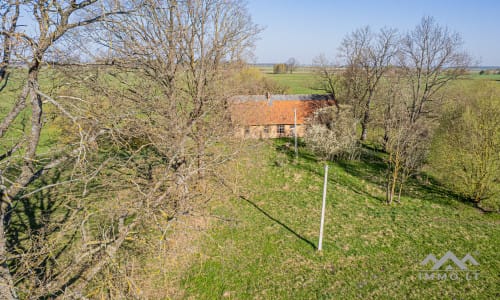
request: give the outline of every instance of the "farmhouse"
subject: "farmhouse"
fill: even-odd
[[[293,136],[294,132],[295,109],[296,111],[297,134],[300,138],[305,132],[305,124],[308,118],[317,110],[324,107],[334,105],[335,101],[328,95],[271,95],[266,95],[235,96],[230,99],[229,108],[231,115],[231,120],[235,127],[237,137],[254,138],[275,138],[280,137]]]

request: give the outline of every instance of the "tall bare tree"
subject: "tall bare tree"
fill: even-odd
[[[197,209],[197,205],[210,199],[210,194],[205,188],[208,182],[219,179],[216,167],[229,159],[234,154],[220,145],[222,141],[227,141],[232,134],[227,113],[228,98],[236,91],[229,84],[234,74],[239,72],[245,57],[260,29],[252,23],[244,5],[239,1],[148,1],[136,1],[142,5],[132,14],[117,16],[116,21],[101,24],[88,33],[98,42],[108,47],[101,61],[107,61],[109,65],[76,74],[80,81],[91,76],[89,87],[97,97],[92,100],[92,113],[106,131],[106,138],[99,141],[99,148],[122,152],[126,159],[113,159],[113,171],[115,184],[108,183],[106,188],[119,187],[122,183],[132,196],[120,200],[129,204],[116,218],[126,215],[129,225],[140,226],[150,218],[162,214],[175,218],[179,213],[188,214]],[[135,294],[123,294],[128,298]],[[100,284],[100,279],[93,284]]]
[[[346,69],[344,74],[348,100],[350,99],[354,107],[354,112],[361,120],[362,131],[360,140],[366,140],[370,117],[371,108],[377,87],[382,77],[390,68],[392,62],[397,50],[397,37],[396,30],[392,29],[382,29],[377,33],[373,33],[368,26],[357,30],[345,36],[339,49],[340,57],[343,58]]]
[[[385,96],[383,120],[385,132],[384,139],[384,145],[388,155],[387,202],[391,204],[397,192],[397,201],[399,201],[406,179],[420,168],[425,160],[436,123],[434,117],[438,115],[438,108],[440,97],[438,92],[450,81],[465,73],[465,69],[470,61],[469,56],[461,50],[462,42],[460,35],[438,25],[432,17],[425,17],[415,29],[402,37],[398,53],[399,67],[392,75],[387,77],[388,85]]]
[[[60,1],[12,1],[1,5],[3,62],[0,68],[4,87],[14,59],[28,68],[14,70],[24,74],[26,83],[0,124],[0,139],[4,140],[26,122],[19,120],[21,113],[31,114],[30,129],[17,135],[18,142],[1,144],[12,146],[0,155],[1,165],[0,276],[0,299],[16,299],[15,283],[26,288],[20,293],[31,297],[56,297],[62,295],[82,297],[85,288],[117,253],[131,231],[153,215],[157,209],[170,216],[191,210],[188,200],[204,192],[198,182],[217,165],[230,158],[230,154],[214,151],[220,138],[229,132],[226,113],[227,99],[232,93],[225,81],[241,64],[260,29],[252,23],[244,5],[239,1],[161,1],[157,0],[117,1],[82,0]],[[29,207],[28,199],[63,183],[57,181],[44,184],[42,178],[57,167],[70,174],[69,182],[79,182],[71,191],[81,190],[81,197],[68,193],[68,199],[73,199],[77,204],[66,202],[60,206],[71,206],[60,225],[50,224],[47,214],[40,234],[12,232],[12,237],[20,234],[31,239],[29,248],[8,246],[6,233],[9,216],[18,203]],[[80,82],[80,91],[71,90],[65,83],[58,88],[65,92],[65,96],[55,96],[39,84],[44,62],[50,55],[51,62],[58,64],[58,42],[75,37],[72,43],[79,44],[84,35],[96,38],[90,50],[108,55],[87,66],[79,64],[57,67],[48,73],[63,72],[65,78]],[[61,127],[74,136],[64,136],[66,146],[56,147],[46,154],[40,154],[40,139],[47,117],[47,107],[68,119]],[[122,205],[112,209],[117,200],[109,199],[109,204],[87,203],[81,200],[93,192],[89,187],[106,190],[102,195],[120,200]],[[30,12],[36,30],[24,32],[17,24],[20,12]],[[104,218],[95,216],[104,207],[109,210]],[[96,51],[99,44],[109,49],[103,52]],[[71,169],[69,162],[77,163],[78,169]],[[126,190],[130,197],[117,197]],[[43,186],[29,189],[37,182]],[[22,218],[17,218],[16,223],[23,223]],[[112,173],[113,180],[106,179]]]
[[[53,49],[54,45],[71,31],[94,23],[101,22],[114,15],[126,13],[117,0],[111,6],[107,3],[95,0],[49,1],[13,1],[3,1],[0,7],[2,18],[1,30],[3,55],[0,67],[1,80],[4,88],[7,83],[8,77],[13,61],[27,67],[22,69],[16,68],[16,72],[23,73],[24,85],[8,112],[3,116],[0,125],[0,139],[4,142],[8,134],[16,131],[16,123],[21,113],[25,112],[30,115],[29,128],[21,134],[12,135],[18,140],[4,143],[11,146],[1,157],[2,168],[0,172],[2,185],[0,192],[1,199],[0,216],[0,298],[5,299],[17,298],[8,262],[8,253],[6,237],[6,228],[13,205],[17,203],[28,185],[47,172],[67,159],[77,156],[84,151],[85,141],[81,140],[77,147],[65,149],[62,153],[53,153],[43,156],[39,154],[40,139],[42,130],[44,126],[44,101],[53,105],[77,125],[77,117],[73,116],[59,103],[42,91],[39,81],[40,74],[46,55]],[[25,18],[29,20],[31,29],[27,30],[19,25],[20,12],[26,12]],[[19,168],[14,173],[13,168]],[[13,153],[20,153],[16,157]],[[81,132],[83,137],[83,127]]]
[[[410,116],[407,112],[404,100],[410,97],[409,89],[401,81],[402,79],[398,76],[393,76],[384,83],[383,94],[383,103],[384,107],[383,120],[385,132],[383,144],[387,153],[386,194],[386,200],[389,205],[394,201],[399,202],[401,197],[404,186],[409,177],[419,171],[425,160],[430,143],[432,129],[432,125],[423,120],[416,122],[411,122]]]
[[[450,81],[464,74],[471,61],[469,55],[462,50],[463,40],[459,34],[437,24],[434,18],[430,17],[424,17],[416,27],[402,38],[399,56],[399,64],[405,73],[406,77],[411,88],[411,97],[407,104],[411,122],[416,122],[421,116],[431,116],[433,109],[431,103],[439,100],[437,92]]]
[[[125,73],[115,74],[118,80],[127,86],[131,94],[126,96],[133,100],[147,110],[149,127],[158,131],[164,130],[164,134],[156,133],[147,137],[149,141],[163,151],[166,158],[177,166],[179,160],[187,164],[196,160],[197,173],[203,174],[206,147],[220,138],[222,130],[226,130],[228,126],[221,126],[222,122],[228,120],[226,113],[227,99],[231,94],[226,82],[233,69],[238,68],[241,64],[232,64],[243,59],[260,29],[252,23],[243,5],[238,1],[159,1],[147,0],[138,13],[140,17],[135,15],[123,16],[121,22],[110,24],[106,30],[112,33],[112,50],[115,54],[114,64],[122,70],[135,70],[137,77],[126,77]],[[153,86],[150,91],[142,89],[144,81]],[[186,150],[196,144],[196,150]],[[159,123],[164,126],[154,126]],[[193,154],[196,159],[191,160]]]

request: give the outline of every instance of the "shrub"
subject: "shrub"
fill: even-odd
[[[308,147],[314,152],[321,157],[328,160],[345,159],[352,159],[358,154],[358,140],[356,132],[357,121],[352,117],[352,113],[349,109],[344,107],[338,111],[333,106],[317,111],[311,120],[304,139]]]
[[[463,103],[454,103],[452,108],[442,117],[435,139],[432,151],[431,163],[441,180],[456,193],[471,201],[477,206],[483,207],[483,203],[491,208],[498,209],[500,204],[498,197],[500,193],[500,95],[498,87],[490,85],[478,88],[478,90],[465,95]]]
[[[273,67],[273,73],[276,74],[283,74],[287,73],[287,65],[283,63],[279,63],[281,64],[275,64]]]
[[[255,68],[244,68],[238,75],[234,77],[235,82],[231,82],[232,85],[238,87],[238,93],[243,94],[257,94],[262,95],[268,92],[272,94],[286,94],[288,91],[288,87],[270,78],[265,78],[262,72]]]

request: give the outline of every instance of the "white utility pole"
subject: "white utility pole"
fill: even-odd
[[[298,131],[297,124],[297,111],[295,107],[294,112],[294,136],[295,154],[295,158],[298,159],[298,153],[297,136],[297,129]]]
[[[328,164],[326,164],[325,167],[324,183],[323,190],[322,209],[321,213],[320,232],[319,240],[318,245],[318,251],[322,251],[323,232],[325,215],[326,201],[327,182],[328,176]]]

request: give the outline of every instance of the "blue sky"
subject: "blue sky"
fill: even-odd
[[[344,35],[362,26],[369,25],[373,30],[384,26],[397,28],[403,32],[410,30],[418,24],[423,16],[433,16],[438,23],[460,33],[465,41],[464,47],[482,66],[500,66],[500,0],[432,0],[343,0],[248,0],[249,11],[255,23],[265,27],[255,48],[256,63],[264,63],[283,62],[291,57],[295,57],[303,64],[310,64],[315,56],[323,53],[330,58],[334,57],[338,46]]]

